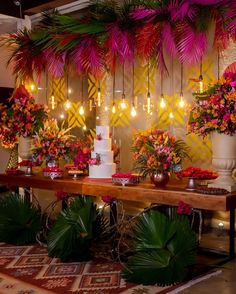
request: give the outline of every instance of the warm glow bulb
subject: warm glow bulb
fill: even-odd
[[[104,108],[104,112],[105,110],[107,113],[108,109],[108,106],[105,106]]]
[[[84,115],[85,111],[84,112],[84,108],[82,104],[79,109],[79,113],[80,115]]]
[[[166,107],[166,103],[163,96],[161,96],[160,106],[161,108],[165,108]]]
[[[182,92],[180,95],[179,107],[182,108],[185,106],[185,103]]]
[[[65,117],[65,116],[62,112],[60,115],[60,119],[64,119]]]
[[[86,130],[87,128],[85,124],[83,127],[83,130]]]
[[[169,113],[169,118],[172,119],[174,118],[174,116],[172,112]]]
[[[116,106],[114,102],[112,108],[112,113],[115,114],[116,112]]]
[[[203,82],[201,79],[199,82],[199,89],[200,93],[203,93],[203,85],[204,87]]]
[[[101,92],[100,88],[98,88],[97,101],[97,106],[100,107],[101,107]]]
[[[135,108],[134,103],[131,109],[131,116],[134,117],[137,115],[137,112]]]
[[[124,96],[123,95],[122,100],[120,106],[122,110],[126,109],[127,108],[127,104]]]
[[[69,95],[70,93],[71,95],[72,91],[69,87],[68,92]]]
[[[151,110],[151,98],[149,94],[147,97],[147,113],[150,114]]]
[[[98,120],[101,118],[98,116],[95,118]]]
[[[71,103],[69,99],[67,99],[64,105],[65,110],[69,110],[71,107]]]
[[[35,85],[34,84],[30,84],[30,90],[33,91],[35,90]]]

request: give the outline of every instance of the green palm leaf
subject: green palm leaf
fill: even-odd
[[[30,203],[21,198],[21,196],[17,194],[12,194],[8,196],[0,199],[0,241],[12,244],[19,245],[34,243],[36,240],[36,234],[40,231],[41,227],[41,214],[40,210]]]
[[[195,263],[196,250],[197,242],[195,234],[191,229],[187,217],[175,215],[168,217],[154,209],[143,214],[140,218],[134,230],[135,239],[134,250],[134,254],[128,261],[127,268],[123,270],[123,276],[129,281],[134,283],[168,285],[176,283],[181,281],[185,278],[188,271],[188,267]]]
[[[66,209],[62,211],[49,233],[48,238],[48,248],[49,256],[58,257],[63,261],[73,258],[80,260],[86,260],[90,258],[90,246],[93,239],[98,236],[98,234],[101,230],[98,229],[99,225],[103,223],[101,219],[97,217],[98,212],[95,205],[93,203],[93,198],[88,196],[79,196],[81,197],[76,197],[75,201]],[[96,235],[94,232],[94,227],[98,228],[96,230]]]

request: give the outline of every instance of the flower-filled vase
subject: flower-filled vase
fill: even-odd
[[[150,175],[150,178],[151,182],[156,186],[154,187],[161,188],[165,188],[169,181],[170,177],[169,178],[169,173],[164,171],[162,172],[157,172]]]
[[[28,160],[31,156],[32,155],[31,144],[32,138],[30,137],[26,137],[20,136],[19,138],[18,151],[19,155],[22,160]]]
[[[212,164],[217,171],[219,175],[217,179],[213,183],[208,185],[208,186],[212,187],[223,188],[229,191],[229,192],[236,191],[236,181],[232,177],[232,172],[236,165],[236,135],[232,135],[232,136],[224,134],[220,134],[215,132],[213,132],[211,136],[212,142]]]

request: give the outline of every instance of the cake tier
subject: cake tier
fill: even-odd
[[[89,177],[92,178],[111,178],[112,176],[116,171],[116,165],[115,163],[111,163],[109,164],[91,165],[89,167]]]
[[[91,158],[96,158],[96,155],[99,154],[102,165],[104,163],[113,163],[113,151],[101,151],[98,153],[94,151],[92,152],[91,153]]]
[[[95,138],[94,143],[94,152],[99,153],[102,151],[111,151],[111,140],[109,137],[108,139],[96,140]]]
[[[110,134],[110,130],[109,126],[96,126],[96,135],[100,135],[102,138],[103,139],[107,139],[111,136],[109,136]]]

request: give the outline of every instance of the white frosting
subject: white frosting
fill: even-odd
[[[98,153],[102,151],[110,151],[111,149],[111,140],[109,137],[108,139],[96,140],[95,138],[94,143],[94,151]]]
[[[91,158],[96,158],[96,155],[99,154],[101,162],[101,164],[106,163],[113,163],[113,151],[102,151],[98,153],[94,151],[92,152],[91,153]]]
[[[91,165],[89,167],[89,177],[92,178],[111,178],[111,177],[116,171],[116,165],[115,163],[111,163],[109,164]]]
[[[113,151],[111,151],[112,146],[111,145],[111,140],[109,137],[109,126],[96,126],[96,134],[97,136],[101,135],[101,140],[94,139],[94,150],[91,154],[91,158],[96,158],[97,153],[100,157],[101,163],[98,165],[89,165],[89,177],[92,178],[111,178],[111,177],[116,171],[116,165],[113,161]]]
[[[109,136],[110,131],[109,130],[109,126],[96,126],[96,135],[101,135],[102,139],[107,139],[111,136]]]

